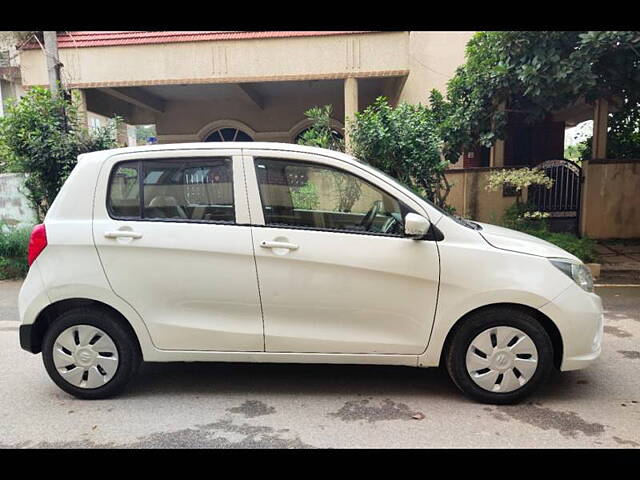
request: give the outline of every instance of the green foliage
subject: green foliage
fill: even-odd
[[[585,236],[581,238],[569,233],[555,233],[548,230],[547,214],[537,211],[535,206],[531,204],[521,203],[515,203],[506,210],[501,222],[504,227],[520,231],[537,237],[547,241],[565,250],[579,258],[586,263],[594,262],[596,260],[595,241]]]
[[[525,122],[541,121],[552,111],[568,107],[583,98],[588,102],[604,97],[637,98],[640,91],[640,77],[637,73],[640,69],[640,31],[499,31],[495,32],[478,32],[466,46],[466,63],[457,69],[455,75],[448,83],[446,101],[437,91],[432,91],[430,98],[432,107],[438,118],[439,131],[444,142],[443,154],[449,161],[456,162],[463,151],[468,151],[479,145],[490,147],[498,139],[503,138],[508,113],[517,112]]]
[[[576,144],[567,146],[564,150],[564,158],[572,161],[581,166],[582,160],[586,154],[585,149],[586,151],[586,146],[583,141]]]
[[[28,244],[32,227],[12,227],[0,222],[0,280],[17,278],[21,278],[25,276],[28,270],[27,253],[28,255]]]
[[[332,105],[326,105],[322,107],[313,107],[305,112],[305,116],[312,121],[311,126],[303,133],[298,141],[298,144],[311,146],[344,152],[344,140],[331,125]]]
[[[291,197],[294,209],[313,210],[318,210],[319,198],[316,185],[308,182],[301,187],[291,190]]]
[[[538,211],[534,205],[527,203],[518,203],[513,204],[505,210],[502,220],[502,225],[508,228],[529,233],[536,232],[542,232],[547,231],[548,227],[547,222],[548,215]]]
[[[436,121],[437,116],[426,106],[402,103],[393,108],[384,97],[380,97],[362,112],[357,113],[352,124],[348,126],[351,134],[352,147],[354,155],[402,182],[417,193],[425,196],[440,206],[444,206],[450,189],[450,184],[446,181],[445,170],[450,164],[440,156],[440,143]]]
[[[486,187],[486,191],[501,191],[503,187],[508,186],[512,187],[517,193],[516,202],[521,203],[522,191],[532,185],[538,185],[543,186],[548,189],[551,189],[553,185],[553,180],[545,175],[544,170],[537,168],[531,168],[526,167],[515,169],[504,169],[492,172],[489,176],[488,183]]]
[[[33,88],[18,101],[11,101],[7,104],[4,117],[0,118],[0,157],[5,159],[9,171],[27,173],[25,184],[28,198],[38,213],[39,218],[43,218],[61,187],[75,165],[79,154],[116,147],[115,139],[118,119],[108,126],[90,131],[81,124],[76,101],[66,99],[64,95],[52,95],[49,90],[41,88]]]

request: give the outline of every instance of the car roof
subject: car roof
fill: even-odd
[[[80,155],[78,160],[100,160],[105,159],[114,155],[161,151],[206,149],[211,150],[246,149],[259,150],[267,150],[288,151],[317,154],[328,156],[350,162],[358,161],[353,157],[344,153],[332,150],[316,147],[307,146],[289,143],[271,142],[193,142],[189,143],[178,143],[147,145],[128,147],[97,151]]]

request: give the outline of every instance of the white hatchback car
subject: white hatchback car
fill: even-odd
[[[80,398],[103,398],[121,391],[141,362],[200,361],[380,364],[425,367],[445,365],[457,387],[480,402],[509,403],[519,400],[539,386],[554,367],[563,370],[583,369],[600,355],[603,328],[601,299],[593,293],[591,273],[577,258],[554,245],[525,234],[448,215],[380,171],[345,154],[297,145],[270,143],[193,143],[125,148],[82,155],[42,223],[34,228],[29,248],[30,269],[19,296],[21,348],[33,353],[42,352],[46,371],[61,389]]]

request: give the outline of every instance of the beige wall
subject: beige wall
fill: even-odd
[[[459,32],[455,31],[433,32],[412,31],[409,35],[409,68],[410,72],[400,96],[400,101],[411,103],[427,103],[430,90],[435,88],[444,93],[446,89],[446,84],[453,75],[457,67],[464,63],[464,56],[466,44],[475,32]]]
[[[582,230],[584,234],[597,239],[610,238],[635,238],[640,237],[640,160],[619,161],[613,160],[596,160],[587,162],[584,166],[586,179],[583,188]]]
[[[234,40],[146,45],[135,45],[60,49],[60,57],[68,85],[78,87],[130,86],[138,85],[268,81],[325,78],[345,78],[349,76],[390,76],[407,74],[409,32],[380,32],[316,37]],[[21,71],[23,85],[43,85],[47,83],[46,65],[41,50],[25,50],[21,55]]]
[[[503,197],[502,191],[492,192],[486,190],[489,174],[498,169],[492,168],[469,168],[448,170],[446,174],[448,181],[453,185],[446,203],[456,208],[457,214],[477,221],[495,224],[499,222],[506,209],[515,202],[516,197]],[[523,197],[526,201],[526,191]]]

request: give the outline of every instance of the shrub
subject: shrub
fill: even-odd
[[[25,276],[29,268],[27,259],[28,251],[28,246],[32,227],[12,227],[0,222],[0,280],[17,278],[21,278]]]
[[[353,154],[402,182],[419,195],[423,195],[442,208],[446,205],[446,199],[451,187],[444,174],[449,164],[441,155],[441,145],[437,122],[437,115],[426,106],[401,103],[395,107],[391,106],[385,97],[378,97],[374,103],[355,115],[355,120],[347,127],[350,131]]]
[[[305,115],[312,123],[310,127],[304,132],[298,140],[298,144],[323,148],[344,152],[344,140],[331,125],[332,105],[326,105],[322,107],[313,107],[306,111]]]
[[[536,207],[529,203],[515,203],[507,208],[502,218],[502,225],[508,228],[529,233],[531,232],[546,231],[548,227],[547,222],[548,214],[537,211]]]

